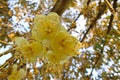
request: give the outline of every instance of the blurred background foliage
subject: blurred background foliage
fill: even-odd
[[[6,80],[9,75],[10,75],[11,71],[11,65],[16,64],[18,64],[19,68],[23,67],[23,68],[27,67],[27,77],[25,77],[29,80],[50,80],[51,77],[55,80],[119,80],[120,78],[120,0],[4,0],[0,0],[0,47],[2,52],[0,54],[0,58],[5,60],[4,64],[0,64],[0,80]],[[39,14],[46,14],[46,15],[51,12],[56,12],[60,17],[61,15],[61,21],[63,25],[67,30],[70,34],[76,36],[82,44],[82,46],[80,50],[82,54],[79,54],[71,58],[70,59],[64,66],[52,69],[50,65],[43,63],[42,59],[38,59],[35,64],[28,64],[22,61],[20,56],[14,56],[15,52],[14,47],[14,38],[17,36],[23,36],[27,38],[31,36],[30,32],[33,26],[33,21],[35,16]],[[2,57],[8,55],[6,54],[10,54],[8,59]],[[105,2],[107,1],[110,3],[109,4]],[[2,49],[7,49],[8,50],[4,50]],[[42,66],[37,66],[37,65],[41,65]]]

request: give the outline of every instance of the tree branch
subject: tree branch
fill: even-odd
[[[72,28],[76,28],[76,24],[75,24],[78,19],[81,15],[83,13],[79,13],[77,17],[73,22],[70,27],[69,27],[67,31],[69,32]],[[92,0],[88,0],[87,2],[87,6],[89,6],[89,5],[91,1]]]
[[[86,36],[90,30],[92,27],[93,29],[93,27],[96,23],[98,19],[99,19],[106,9],[106,5],[104,4],[105,3],[101,4],[97,7],[100,7],[99,12],[95,18],[92,22],[89,27],[86,31],[86,32],[83,37],[80,41],[81,42],[83,42]]]
[[[108,35],[111,29],[114,16],[112,13],[111,15],[108,28],[107,33]],[[113,7],[116,12],[117,3],[117,0],[114,0]]]
[[[79,13],[77,17],[71,24],[67,31],[69,32],[71,29],[76,28],[76,22],[81,15],[81,13]]]
[[[16,47],[13,47],[8,50],[2,53],[0,53],[0,57],[9,53],[15,50],[14,48]]]
[[[56,4],[54,6],[51,11],[52,12],[56,12],[57,14],[61,16],[62,14],[65,10],[69,4],[72,0],[57,0]]]
[[[114,15],[112,13],[110,19],[107,32],[105,38],[107,38],[107,36],[110,32],[112,25],[114,17]],[[95,63],[92,68],[91,72],[89,76],[91,77],[94,69],[95,69],[95,67],[100,59],[101,59],[101,55],[100,55],[95,62]],[[114,0],[113,6],[114,10],[116,10],[117,4],[117,0]],[[101,42],[103,45],[103,48],[102,48],[100,53],[103,53],[105,44],[106,44],[106,39],[103,44],[103,41]]]
[[[101,57],[101,55],[99,55],[92,68],[91,72],[89,76],[91,77],[94,69],[95,69],[95,68]]]
[[[111,12],[114,13],[115,11],[111,4],[110,4],[108,0],[104,0],[105,3]]]
[[[0,40],[0,43],[7,45],[13,45],[4,41]]]

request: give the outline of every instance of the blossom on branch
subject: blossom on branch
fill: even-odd
[[[60,20],[59,16],[55,13],[51,12],[51,13],[46,16],[47,15],[37,15],[34,20],[34,24],[33,28],[31,32],[32,32],[31,39],[32,37],[32,41],[26,39],[22,37],[20,37],[16,38],[15,42],[17,46],[16,49],[17,51],[21,52],[24,57],[30,62],[36,62],[34,61],[38,58],[43,58],[47,60],[49,62],[47,63],[54,64],[62,64],[68,60],[69,58],[70,57],[76,55],[77,51],[78,53],[79,47],[79,41],[74,37],[70,35],[67,31],[62,25],[60,21]]]

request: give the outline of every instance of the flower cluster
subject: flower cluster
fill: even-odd
[[[17,44],[16,50],[22,53],[25,58],[26,58],[28,62],[32,62],[32,63],[36,61],[36,58],[40,58],[38,57],[42,55],[40,55],[42,50],[43,50],[42,44],[38,43],[40,42],[34,41],[29,41],[26,39],[22,37],[17,37],[15,40],[16,46]]]
[[[13,65],[12,68],[12,72],[10,76],[8,76],[8,80],[23,80],[24,79],[26,75],[26,71],[24,69],[20,69],[18,72],[17,67],[17,65]]]
[[[47,15],[37,15],[35,19],[34,20],[34,24],[33,28],[31,32],[32,36],[31,36],[33,41],[29,41],[22,37],[20,37],[16,38],[15,42],[17,46],[17,48],[16,49],[20,51],[24,56],[25,57],[29,60],[33,61],[37,58],[41,58],[43,57],[47,60],[48,60],[49,63],[54,64],[61,64],[65,62],[70,56],[74,56],[77,52],[79,48],[79,41],[74,37],[70,35],[67,31],[61,24],[59,16],[56,13],[52,12],[51,13],[46,16]]]

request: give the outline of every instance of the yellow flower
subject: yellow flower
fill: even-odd
[[[56,26],[60,25],[61,23],[60,22],[60,18],[57,13],[52,12],[47,15],[47,20],[51,21],[49,22],[55,24],[56,24]]]
[[[18,80],[23,80],[23,79],[26,75],[27,73],[24,69],[20,69],[17,74],[18,78]]]
[[[32,37],[31,35],[32,39],[33,39],[39,42],[41,42],[41,40],[38,32],[37,29],[33,28],[31,32],[32,32]]]
[[[50,23],[55,25],[56,26],[60,28],[59,31],[63,31],[67,32],[67,30],[62,26],[59,15],[54,12],[52,12],[48,14],[46,20],[47,18],[49,22],[50,20]]]
[[[11,74],[13,75],[8,76],[8,80],[18,80],[18,77],[14,74],[15,75]]]
[[[31,48],[32,48],[34,58],[35,57],[40,57],[40,54],[43,49],[43,47],[41,43],[34,41],[31,43],[30,44]]]
[[[42,43],[36,41],[32,41],[32,42],[26,40],[25,38],[21,37],[17,37],[15,41],[16,45],[17,45],[16,50],[22,53],[22,55],[26,58],[28,58],[26,59],[30,62],[35,62],[36,58],[37,58],[41,57],[41,53],[43,49]]]
[[[34,28],[33,26],[32,34],[33,38],[37,40],[37,41],[41,40],[40,41],[44,39],[52,39],[56,34],[58,32],[62,29],[64,28],[60,26],[63,26],[60,24],[60,20],[58,15],[57,14],[52,12],[53,13],[51,13],[48,15],[47,16],[43,15],[36,16],[34,23]]]
[[[8,76],[8,80],[23,80],[26,75],[26,71],[23,69],[19,69],[21,70],[17,71],[17,65],[13,65],[12,71],[11,75]]]
[[[55,26],[55,25],[50,23],[49,21],[46,21],[42,24],[41,24],[37,30],[39,32],[38,35],[39,33],[38,37],[39,36],[41,40],[46,39],[52,39],[55,35],[60,29],[59,30],[59,26]]]
[[[46,16],[44,15],[37,15],[34,20],[34,24],[33,28],[31,32],[32,32],[32,38],[40,42],[41,41],[39,33],[40,34],[39,30],[38,32],[38,29],[43,22],[44,24],[44,22],[46,18]]]
[[[45,58],[47,57],[47,53],[50,49],[51,50],[50,40],[44,39],[42,42],[43,47],[42,54],[41,56]]]
[[[29,60],[28,61],[33,63],[33,61],[34,63],[36,59],[41,57],[41,54],[43,47],[41,43],[35,41],[31,42],[28,46],[24,47],[23,51],[22,52],[22,53],[24,56],[25,57]]]
[[[16,37],[15,40],[15,44],[17,45],[16,49],[20,50],[24,48],[21,47],[24,47],[30,43],[24,38],[22,37]]]
[[[67,61],[69,57],[60,53],[54,53],[53,51],[49,51],[47,54],[48,61],[52,64],[64,64],[62,63],[66,62],[66,59]]]
[[[69,35],[68,33],[64,32],[59,32],[56,36],[52,41],[51,45],[53,50],[55,53],[59,53],[69,56],[73,56],[76,52],[78,48],[77,49],[78,40],[74,37]]]
[[[17,69],[17,65],[15,63],[12,67],[12,72],[15,72]]]
[[[37,28],[41,23],[45,21],[46,17],[46,15],[37,15],[34,20],[34,28]]]
[[[34,39],[34,41],[29,41],[22,37],[18,37],[15,39],[15,43],[17,46],[16,50],[17,50],[22,53],[22,54],[28,61],[29,62],[35,62],[36,58],[43,58],[48,59],[51,64],[62,64],[67,61],[70,56],[74,56],[77,52],[79,49],[79,41],[74,37],[67,33],[67,30],[61,25],[60,18],[56,13],[52,12],[51,13],[46,16],[47,15],[37,15],[34,20],[34,24],[33,28],[31,32],[32,32],[32,39]]]

